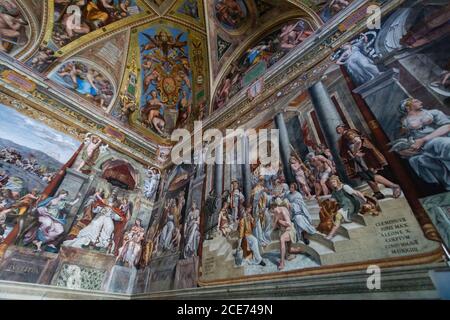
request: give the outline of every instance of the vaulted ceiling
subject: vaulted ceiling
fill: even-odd
[[[78,0],[0,0],[0,6],[9,16],[14,18],[20,35],[0,36],[1,50],[16,58],[28,67],[30,72],[38,74],[57,86],[62,97],[75,96],[85,104],[93,114],[100,115],[122,124],[146,138],[158,144],[168,143],[170,134],[175,128],[192,126],[193,121],[203,119],[225,107],[228,99],[239,90],[257,80],[268,68],[282,60],[284,54],[302,41],[323,23],[325,10],[329,9],[331,1],[295,0]]]

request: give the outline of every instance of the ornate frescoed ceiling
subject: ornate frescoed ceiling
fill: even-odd
[[[2,50],[20,61],[33,73],[46,80],[63,99],[68,99],[81,105],[83,110],[89,114],[108,119],[113,127],[125,128],[156,147],[171,145],[170,134],[176,128],[192,128],[194,120],[206,119],[226,104],[228,97],[217,106],[216,96],[224,92],[231,96],[224,87],[228,79],[239,73],[239,84],[235,89],[239,90],[257,80],[260,75],[277,62],[291,49],[297,46],[321,25],[332,8],[338,10],[335,4],[343,1],[255,0],[7,0],[0,0],[3,24],[11,19],[16,24],[11,28],[15,33],[1,34]]]

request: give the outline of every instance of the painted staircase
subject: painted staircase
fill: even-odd
[[[300,248],[308,254],[314,261],[320,265],[326,265],[330,261],[329,257],[334,255],[349,245],[351,237],[357,230],[366,226],[366,217],[358,215],[352,223],[345,223],[339,228],[334,238],[330,240],[324,235],[317,233],[313,235],[308,235],[309,245],[300,242],[295,244],[293,247]],[[203,251],[204,258],[211,257],[215,257],[217,264],[227,264],[234,263],[236,250],[238,242],[238,231],[233,231],[227,239],[217,232],[212,240],[206,241]],[[317,226],[320,222],[319,213],[320,209],[317,200],[305,200],[312,219],[313,225]],[[279,231],[275,230],[272,234],[272,242],[261,250],[261,254],[272,252],[279,252],[280,248],[279,235]]]
[[[410,256],[422,252],[431,252],[439,248],[439,244],[424,238],[423,233],[406,200],[403,196],[397,199],[392,199],[392,191],[388,189],[381,190],[387,197],[379,202],[382,211],[379,216],[361,215],[354,217],[352,223],[343,223],[338,230],[334,238],[330,240],[324,235],[319,233],[307,236],[310,241],[308,246],[302,242],[293,245],[301,249],[307,254],[296,255],[294,260],[286,262],[286,271],[321,266],[327,266],[398,257]],[[204,242],[202,258],[202,279],[205,281],[217,279],[225,279],[266,273],[277,272],[277,266],[280,256],[279,231],[273,231],[272,236],[272,243],[261,249],[261,253],[267,265],[266,267],[258,266],[235,266],[234,256],[238,242],[238,236],[237,232],[232,233],[227,239],[217,233],[213,239]],[[319,206],[316,200],[307,200],[306,204],[310,212],[313,224],[317,226],[320,222],[319,215]],[[358,189],[364,193],[372,194],[366,186]]]

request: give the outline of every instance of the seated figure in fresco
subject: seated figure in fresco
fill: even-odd
[[[297,239],[304,242],[307,246],[309,244],[309,240],[305,236],[305,234],[315,234],[316,230],[312,224],[311,216],[307,207],[300,192],[297,192],[298,188],[296,183],[291,183],[289,191],[285,194],[285,198],[289,201],[289,208],[291,212],[292,219],[294,223],[297,233]]]
[[[66,215],[65,211],[70,207],[76,204],[80,199],[78,196],[73,202],[68,202],[67,198],[69,194],[67,191],[61,189],[55,197],[51,197],[37,204],[38,226],[31,229],[26,233],[23,241],[25,245],[32,243],[36,246],[36,249],[39,253],[42,249],[42,245],[48,244],[49,250],[56,251],[56,247],[54,243],[63,233],[66,222],[65,215]]]
[[[330,187],[332,188],[332,198],[336,200],[340,207],[339,213],[343,216],[345,222],[352,222],[353,217],[360,213],[361,207],[362,209],[362,204],[367,202],[366,197],[360,192],[341,182],[338,176],[332,176],[329,180]]]
[[[96,70],[89,68],[86,72],[86,66],[80,63],[70,62],[61,68],[58,72],[59,76],[64,79],[65,83],[69,84],[79,93],[83,95],[94,96],[98,95],[98,89],[94,82],[95,78],[100,74]],[[71,83],[68,82],[71,81]]]
[[[428,110],[423,108],[423,104],[420,100],[409,98],[402,102],[400,109],[404,116],[401,122],[404,138],[398,140],[393,142],[392,150],[407,158],[409,163],[418,176],[426,182],[433,184],[439,184],[447,190],[450,190],[450,118],[446,114],[439,110],[435,109]]]
[[[323,234],[325,234],[327,239],[332,239],[343,222],[344,217],[337,201],[332,198],[323,201],[319,201],[320,211],[319,215],[320,219],[320,223],[317,227],[317,231]]]
[[[264,266],[266,265],[261,256],[260,251],[260,245],[257,238],[253,234],[253,230],[255,226],[255,221],[251,214],[252,209],[253,208],[249,207],[243,210],[243,214],[239,222],[239,226],[238,230],[239,234],[239,239],[238,246],[236,252],[236,264],[241,266],[243,258],[249,265],[259,265]]]
[[[78,22],[77,11],[67,12],[67,7],[71,4],[77,5],[82,10],[86,5],[86,0],[71,1],[69,0],[55,0],[56,10],[58,5],[61,6],[61,10],[55,11],[59,14],[59,18],[57,22],[61,23],[63,29],[62,32],[56,32],[53,37],[60,46],[62,46],[68,42],[72,38],[76,36],[83,35],[89,33],[91,30],[90,26],[84,21],[82,12],[81,14],[79,24]]]
[[[347,176],[350,178],[358,177],[369,184],[374,193],[374,196],[378,199],[382,199],[386,197],[380,191],[378,184],[381,184],[388,188],[392,189],[394,199],[397,198],[401,195],[401,190],[399,186],[381,175],[378,171],[382,171],[387,166],[387,162],[385,158],[369,139],[363,136],[360,132],[355,129],[349,129],[346,125],[342,124],[336,128],[336,132],[340,135],[339,144],[341,158],[343,159],[346,166]]]
[[[265,44],[266,43],[262,43],[254,47],[247,50],[244,62],[244,65],[248,68],[256,64],[261,61],[268,61],[268,60],[272,53],[271,54],[272,43],[270,40],[269,43]]]
[[[237,0],[217,0],[215,6],[216,12],[216,16],[219,21],[234,28],[238,26],[245,17],[245,13],[242,9]]]
[[[298,22],[286,25],[282,28],[281,33],[279,37],[281,43],[280,46],[284,51],[289,51],[297,46],[310,36],[314,32],[306,30],[307,27],[304,20],[299,20]]]
[[[92,246],[98,250],[106,250],[107,253],[117,252],[119,243],[117,240],[121,233],[124,225],[129,218],[126,213],[122,212],[119,208],[121,204],[117,196],[117,189],[114,189],[105,204],[98,202],[98,206],[96,215],[87,226],[80,231],[74,239],[70,239],[63,242],[63,245],[72,247],[81,248]]]
[[[69,233],[68,237],[75,238],[81,230],[87,226],[106,203],[105,199],[105,192],[101,189],[95,190],[93,194],[87,197],[87,199],[84,204],[81,212],[75,225],[71,229]]]
[[[161,109],[164,108],[164,104],[158,99],[157,95],[157,91],[153,90],[150,94],[151,98],[147,103],[144,108],[141,109],[141,114],[142,122],[148,126],[153,127],[159,134],[164,135],[163,131],[165,126],[165,122],[161,113]]]
[[[64,241],[63,245],[72,247],[81,248],[87,247],[93,244],[96,249],[103,249],[108,250],[112,244],[112,240],[114,232],[114,221],[121,221],[123,218],[116,212],[112,208],[108,207],[102,207],[101,211],[95,217],[88,226],[81,230],[76,238],[72,240],[68,240]]]
[[[111,4],[111,0],[99,0],[94,2],[93,0],[85,0],[85,6],[83,12],[87,23],[88,23],[92,26],[91,29],[96,29],[100,27],[105,26],[112,21],[111,19],[114,15],[116,8]]]
[[[302,252],[302,250],[298,248],[293,248],[292,246],[296,241],[296,229],[291,221],[289,209],[289,203],[286,199],[284,201],[277,197],[271,205],[271,210],[273,213],[273,223],[274,229],[280,229],[280,253],[281,259],[278,268],[279,270],[283,270],[285,266],[285,260],[292,260],[296,257],[292,254],[298,254]]]
[[[130,230],[125,234],[123,243],[121,247],[118,251],[118,255],[115,262],[121,262],[126,264],[130,267],[136,267],[140,261],[142,250],[142,243],[145,234],[145,230],[142,226],[142,222],[140,219],[136,219],[135,223]]]

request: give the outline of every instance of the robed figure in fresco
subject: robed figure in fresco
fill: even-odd
[[[392,143],[392,151],[396,151],[402,156],[408,159],[409,163],[417,175],[427,183],[442,185],[446,190],[450,190],[450,117],[441,111],[436,109],[427,110],[423,108],[423,103],[417,99],[410,98],[403,101],[400,107],[400,111],[404,114],[401,124],[404,138],[397,140]]]
[[[298,192],[298,188],[296,183],[291,183],[289,191],[285,194],[285,198],[289,201],[291,214],[297,234],[297,239],[304,242],[305,244],[309,244],[309,240],[304,236],[307,234],[315,234],[316,230],[313,225],[311,216],[306,204],[300,192]]]
[[[271,240],[270,236],[272,231],[271,220],[270,214],[268,208],[269,197],[264,186],[264,177],[261,175],[257,184],[253,189],[251,194],[252,200],[252,215],[255,221],[254,226],[253,234],[258,240],[261,246],[265,247],[270,244]]]
[[[142,221],[137,218],[132,228],[125,234],[123,244],[118,251],[118,255],[115,261],[121,262],[126,264],[130,267],[136,267],[139,263],[141,257],[142,249],[142,243],[145,234],[145,230],[142,226]]]
[[[86,227],[82,229],[74,239],[64,241],[63,245],[66,246],[80,248],[85,248],[92,246],[98,250],[103,250],[108,253],[117,255],[123,231],[125,226],[131,215],[130,211],[126,212],[125,213],[114,191],[105,203],[100,203],[97,209],[98,213]]]
[[[32,243],[35,245],[38,252],[42,250],[42,245],[47,245],[49,250],[56,251],[57,249],[55,243],[58,238],[63,234],[66,223],[66,210],[70,207],[76,204],[79,200],[78,198],[71,202],[67,201],[68,191],[62,190],[54,197],[49,198],[37,204],[38,225],[32,228],[26,233],[23,241],[25,245]]]
[[[359,38],[351,42],[346,44],[341,48],[340,57],[336,60],[336,64],[345,66],[355,84],[359,86],[373,79],[381,73],[373,60],[366,51],[367,44],[369,41],[366,34],[361,34]]]
[[[383,199],[385,196],[381,192],[378,186],[380,184],[392,189],[394,198],[398,198],[401,194],[401,190],[399,186],[386,178],[379,173],[381,171],[387,166],[387,162],[385,158],[369,139],[363,136],[358,130],[348,128],[346,125],[342,124],[335,129],[340,136],[339,143],[340,151],[340,155],[343,160],[346,167],[347,174],[349,178],[353,178],[358,177],[369,184],[374,193],[374,196],[378,199]]]
[[[184,255],[185,258],[189,258],[196,255],[198,248],[200,240],[200,212],[195,201],[193,201],[191,209],[187,216],[185,224],[184,239],[185,242]]]

